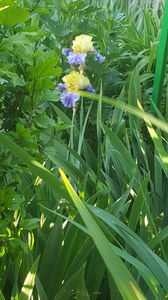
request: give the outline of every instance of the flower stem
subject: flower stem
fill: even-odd
[[[69,145],[68,145],[73,151],[74,147],[74,128],[76,113],[77,108],[76,105],[72,108],[73,112],[72,117],[72,122],[70,134]],[[71,161],[72,160],[70,154],[69,150],[67,154],[67,161]]]

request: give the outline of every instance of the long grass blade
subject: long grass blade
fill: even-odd
[[[3,295],[1,289],[0,291],[0,300],[5,300],[4,296]]]
[[[59,169],[60,174],[67,189],[72,199],[83,219],[96,246],[105,263],[106,266],[117,285],[120,291],[120,292],[124,299],[132,300],[139,299],[146,299],[142,292],[137,285],[134,279],[121,260],[115,253],[110,244],[97,224],[82,201],[80,199],[69,182],[66,176],[63,171]]]
[[[163,84],[164,80],[164,76],[165,72],[167,59],[168,53],[168,24],[167,20],[168,10],[168,0],[165,1],[165,6],[163,18],[161,33],[159,45],[155,74],[154,81],[152,97],[154,103],[158,106],[161,99],[162,93]],[[153,108],[152,104],[151,102],[151,107],[153,111]]]
[[[144,119],[148,130],[151,137],[155,146],[157,152],[159,156],[162,163],[163,168],[167,176],[168,176],[168,155],[164,148],[162,144],[162,142],[159,136],[155,130],[154,129],[149,119],[146,118]],[[139,102],[138,101],[138,105],[143,112],[143,108],[141,106]]]
[[[142,239],[141,239],[131,230],[124,224],[122,222],[112,215],[99,208],[88,205],[91,210],[98,217],[111,227],[114,231],[120,235],[125,241],[141,258],[144,262],[149,268],[163,287],[168,291],[168,285],[167,287],[168,277],[168,269],[167,264],[148,247]]]
[[[32,294],[35,282],[35,279],[37,270],[40,257],[40,255],[36,260],[33,265],[24,282],[24,285],[23,286],[18,300],[26,300],[30,299]]]
[[[139,109],[132,106],[119,101],[117,101],[114,99],[103,96],[102,97],[102,101],[113,106],[117,106],[117,107],[122,109],[140,118],[145,120],[145,119],[150,121],[152,124],[156,126],[162,130],[166,132],[168,132],[168,125],[166,122],[162,121],[151,115]],[[86,92],[80,92],[80,94],[84,97],[92,99],[99,101],[99,95]]]

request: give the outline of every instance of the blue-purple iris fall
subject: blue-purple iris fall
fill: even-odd
[[[81,65],[85,64],[85,60],[87,56],[87,53],[74,53],[72,49],[64,48],[62,50],[62,54],[66,56],[69,64],[74,65]],[[100,54],[95,50],[91,52],[95,54],[97,59],[100,64],[104,62],[105,58],[105,57]]]
[[[80,95],[78,94],[68,92],[65,90],[64,90],[60,97],[62,104],[66,107],[71,108],[69,107],[73,107],[75,106],[75,102],[79,100],[80,99]]]
[[[81,65],[85,64],[85,58],[87,57],[87,53],[78,53],[76,54],[70,49],[63,48],[62,50],[62,54],[66,56],[69,64],[74,65]]]
[[[56,89],[56,91],[59,91],[57,92],[61,91],[61,90],[66,88],[66,85],[62,83],[59,83]]]
[[[72,49],[64,48],[62,50],[62,54],[66,56],[68,56],[70,52],[73,52]]]
[[[89,92],[94,93],[96,92],[95,89],[94,90],[91,84],[88,84],[88,85],[83,88],[89,91]]]
[[[100,64],[104,62],[105,61],[105,57],[98,53],[97,52],[95,49],[93,52],[96,56],[97,59]]]
[[[71,51],[67,57],[68,63],[72,65],[81,65],[85,64],[85,58],[87,57],[87,53],[77,54],[76,54],[72,52]]]
[[[80,95],[76,93],[72,93],[67,91],[66,89],[66,85],[62,83],[58,84],[58,85],[56,89],[57,91],[61,91],[63,89],[65,90],[61,93],[60,98],[61,101],[64,106],[70,108],[70,107],[74,107],[77,100],[78,101],[80,99]],[[93,93],[97,92],[93,88],[91,84],[86,85],[83,89],[87,90],[92,93]]]

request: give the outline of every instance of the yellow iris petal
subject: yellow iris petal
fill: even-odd
[[[92,41],[92,36],[86,35],[79,35],[81,36],[77,36],[73,42],[73,44],[72,48],[75,54],[76,53],[87,53],[93,51],[94,49]]]
[[[73,93],[77,93],[87,85],[90,83],[89,79],[82,74],[78,73],[80,72],[72,71],[71,73],[63,77],[63,81],[66,85],[66,90],[69,92]]]

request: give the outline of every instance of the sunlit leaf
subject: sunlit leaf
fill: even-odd
[[[18,300],[25,300],[30,299],[32,294],[35,282],[35,279],[37,270],[40,257],[38,257],[32,266],[32,267],[25,280],[19,296]]]
[[[88,210],[85,205],[80,199],[69,182],[66,176],[63,171],[59,169],[60,174],[67,189],[73,201],[85,223],[92,238],[107,268],[114,280],[124,299],[134,300],[137,299],[146,299],[140,290],[132,276],[118,256],[115,253],[109,242],[106,238],[98,225]]]
[[[2,11],[10,6],[3,6],[5,7],[1,7],[0,10],[1,11]]]
[[[4,26],[13,26],[19,23],[20,23],[24,22],[28,20],[30,15],[27,9],[25,8],[13,7],[9,7],[7,8],[1,12],[0,17],[0,24],[2,24]]]
[[[140,118],[146,120],[144,119],[148,120],[154,125],[166,132],[168,131],[168,124],[165,122],[158,119],[152,115],[140,110],[141,109],[136,108],[132,106],[119,101],[116,101],[115,99],[103,96],[102,97],[102,101],[113,106],[115,106],[128,112]],[[92,94],[87,92],[82,92],[84,91],[80,92],[81,96],[99,101],[99,98],[100,96],[96,94]]]

